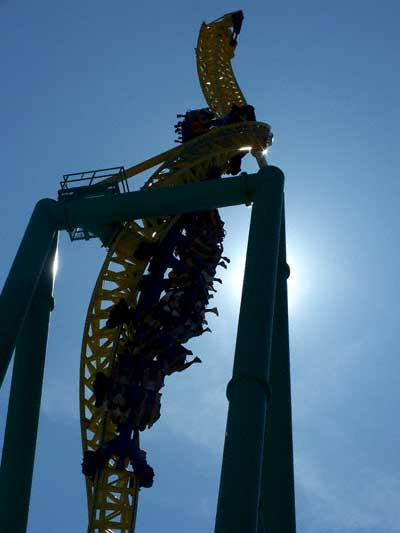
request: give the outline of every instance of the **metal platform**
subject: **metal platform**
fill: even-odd
[[[129,192],[129,187],[126,176],[125,169],[123,166],[65,174],[60,182],[60,188],[58,191],[58,200],[69,200],[77,197],[92,198],[118,194]],[[88,240],[98,236],[84,228],[78,227],[68,231],[71,241],[80,240]]]

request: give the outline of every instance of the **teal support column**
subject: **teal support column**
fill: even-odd
[[[0,471],[0,532],[25,533],[27,524],[39,416],[50,311],[53,307],[53,266],[58,237],[54,237],[49,253],[17,341],[13,370],[11,388]]]
[[[0,296],[0,387],[3,381],[10,362],[18,334],[29,306],[48,254],[51,243],[56,233],[56,229],[49,215],[49,206],[56,205],[54,200],[45,199],[38,202],[33,212]]]
[[[258,175],[263,178],[257,183],[251,220],[239,320],[232,380],[228,385],[227,393],[229,405],[215,529],[215,533],[255,533],[257,529],[266,413],[269,394],[268,375],[272,336],[274,306],[282,205],[284,176],[277,168],[272,171],[262,169]]]
[[[261,493],[261,513],[258,533],[296,533],[293,455],[291,393],[288,318],[287,287],[287,278],[290,272],[286,262],[285,221],[283,208],[276,293],[271,360],[270,372],[271,400],[267,415]]]

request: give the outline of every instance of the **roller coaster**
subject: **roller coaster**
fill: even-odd
[[[104,533],[110,530],[130,533],[134,528],[140,486],[151,486],[153,473],[139,444],[139,433],[153,425],[160,416],[161,394],[164,378],[174,372],[184,370],[200,359],[195,357],[189,364],[185,358],[193,353],[183,346],[191,338],[207,331],[205,313],[218,311],[206,307],[213,293],[217,266],[226,267],[229,260],[223,256],[223,225],[218,210],[183,216],[135,221],[123,226],[113,240],[95,286],[87,314],[82,345],[80,389],[82,439],[84,454],[83,470],[86,475],[89,517],[88,533]],[[238,11],[201,26],[196,49],[197,69],[200,83],[208,108],[186,112],[175,127],[180,146],[110,178],[109,182],[125,179],[144,171],[156,164],[162,163],[146,182],[144,188],[159,187],[220,178],[224,174],[238,174],[241,160],[250,149],[261,165],[265,164],[264,153],[272,141],[270,125],[255,121],[254,108],[247,103],[233,73],[231,65],[243,19],[242,11]]]
[[[94,288],[87,312],[82,343],[80,371],[80,414],[83,455],[82,470],[86,480],[88,515],[87,533],[134,532],[140,489],[153,486],[154,472],[140,443],[140,434],[154,425],[161,416],[162,389],[167,377],[201,362],[185,344],[193,338],[208,332],[206,313],[218,314],[217,307],[209,307],[218,282],[217,267],[228,268],[229,258],[223,255],[224,224],[216,208],[176,215],[145,216],[126,222],[99,227],[95,223],[67,228],[72,240],[100,237],[108,251]],[[122,167],[65,175],[59,193],[60,203],[75,198],[105,197],[128,191],[128,179],[157,167],[143,185],[143,191],[222,181],[224,175],[235,176],[241,172],[241,161],[248,153],[253,156],[262,170],[267,166],[265,155],[272,142],[271,126],[256,120],[254,107],[248,104],[236,80],[231,64],[244,17],[240,10],[201,26],[196,47],[197,72],[207,107],[179,114],[175,130],[178,146],[127,169]],[[268,383],[243,373],[241,382],[255,379],[268,396],[270,392]],[[279,205],[276,213],[280,221]]]

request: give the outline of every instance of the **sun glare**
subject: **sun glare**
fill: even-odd
[[[292,251],[288,256],[287,262],[290,268],[290,275],[288,279],[288,306],[290,311],[298,308],[304,300],[309,289],[309,287],[310,272],[305,273],[306,269],[310,269],[308,264],[306,268],[306,261],[302,256],[295,251]]]
[[[305,283],[303,274],[305,269],[304,262],[300,256],[296,254],[290,254],[287,261],[290,267],[290,275],[288,279],[288,306],[289,310],[297,309],[303,300],[308,289],[307,283]],[[240,300],[241,296],[244,275],[245,265],[245,249],[242,254],[232,258],[232,260],[228,267],[227,271],[223,273],[223,277],[224,283],[227,287],[229,296],[236,301]]]
[[[58,271],[59,264],[59,260],[58,247],[57,247],[54,258],[53,267],[53,275],[54,279],[56,278]]]
[[[240,300],[241,296],[244,275],[245,265],[245,254],[231,258],[232,259],[224,276],[223,275],[224,281],[229,289],[229,295],[236,301]]]

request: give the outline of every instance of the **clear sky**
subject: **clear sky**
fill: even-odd
[[[297,517],[299,533],[394,533],[400,531],[400,465],[398,321],[399,307],[398,201],[399,197],[398,132],[399,123],[399,2],[392,0],[241,2],[203,0],[195,4],[181,0],[146,2],[90,0],[61,2],[0,0],[2,192],[0,198],[0,284],[5,278],[34,204],[41,197],[55,197],[63,173],[120,165],[129,166],[173,146],[175,114],[204,105],[196,74],[194,49],[200,24],[242,7],[246,15],[233,67],[246,98],[255,105],[258,118],[271,124],[276,136],[268,160],[285,171],[289,262],[293,273],[289,286]],[[163,396],[162,419],[142,439],[156,473],[154,488],[141,491],[137,533],[213,532],[226,411],[225,385],[231,372],[241,278],[250,210],[243,207],[222,211],[227,225],[226,252],[233,262],[216,301],[222,316],[211,320],[213,333],[191,344],[204,363],[168,380]],[[60,267],[55,290],[56,307],[52,318],[28,533],[84,532],[87,519],[83,477],[80,472],[81,452],[78,412],[78,386],[81,337],[88,301],[105,253],[97,241],[71,244],[65,234],[60,239]],[[0,421],[5,421],[6,391],[0,391]],[[245,169],[252,171],[257,167],[250,161]]]

